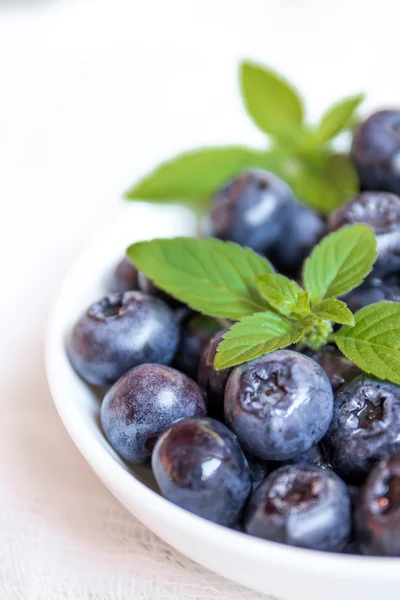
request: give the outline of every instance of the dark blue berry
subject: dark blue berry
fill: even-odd
[[[153,472],[162,495],[179,506],[211,521],[225,525],[234,525],[251,491],[251,486],[248,465],[235,435],[221,423],[212,419],[185,419],[175,424],[160,437],[154,449],[152,460]]]
[[[304,259],[308,256],[312,249],[324,235],[326,228],[325,223],[319,215],[307,207],[295,201],[291,205],[289,211],[289,217],[275,245],[267,252],[267,256],[278,270],[290,276],[297,276],[303,263]]]
[[[400,302],[400,283],[397,277],[395,276],[383,280],[379,279],[369,280],[361,285],[344,296],[343,299],[351,310],[355,312],[366,306],[383,301],[391,301]]]
[[[206,224],[206,234],[220,239],[233,241],[261,252],[271,247],[278,239],[288,218],[288,209],[294,200],[290,189],[287,184],[271,173],[260,170],[249,170],[242,173],[226,185],[215,197],[212,204],[209,218]]]
[[[73,328],[67,343],[67,352],[73,366],[82,378],[93,385],[104,385],[113,383],[132,367],[149,362],[169,364],[175,354],[179,338],[179,326],[174,317],[174,313],[160,300],[136,291],[106,296],[91,306],[78,321]]]
[[[245,531],[252,535],[269,540],[305,548],[328,551],[341,551],[345,546],[350,536],[351,524],[351,508],[346,486],[333,472],[310,466],[291,465],[282,467],[270,474],[251,496],[246,511],[244,521]]]
[[[365,554],[388,556],[400,556],[400,454],[385,459],[378,463],[369,475],[367,480],[362,489],[356,510],[356,532],[361,551]]]
[[[229,377],[225,392],[225,418],[228,425],[237,435],[243,448],[262,459],[271,460],[285,460],[308,450],[321,439],[327,430],[332,416],[333,400],[333,392],[327,376],[323,370],[316,362],[300,353],[289,350],[279,350],[235,368]]]
[[[351,151],[351,155],[358,172],[362,189],[384,191],[400,194],[400,110],[385,110],[374,113],[360,125],[354,137]]]
[[[200,358],[210,339],[222,328],[215,319],[204,315],[194,315],[183,321],[181,337],[177,352],[174,359],[174,366],[196,380],[199,367]]]
[[[381,277],[400,270],[400,197],[393,194],[382,192],[363,192],[347,202],[331,214],[328,222],[329,230],[334,231],[346,225],[358,223],[364,223],[368,225],[374,230],[377,241],[378,257],[373,267],[372,276]]]
[[[121,293],[138,289],[138,271],[131,261],[124,257],[117,265],[113,272],[108,285],[109,291],[113,293]]]
[[[159,435],[174,422],[183,418],[207,415],[203,394],[197,384],[185,375],[167,366],[155,364],[143,364],[127,372],[107,393],[103,401],[101,409],[101,422],[103,430],[109,442],[116,452],[129,463],[136,464],[145,464],[149,463],[152,451]]]
[[[223,329],[212,337],[202,354],[199,363],[197,380],[199,384],[205,391],[207,399],[209,414],[214,417],[220,420],[224,419],[224,396],[226,384],[230,374],[233,368],[224,369],[217,371],[214,366],[214,362],[219,344],[220,344],[227,329]]]
[[[367,375],[363,375],[340,388],[335,397],[333,418],[327,434],[323,440],[323,445],[329,461],[335,471],[349,482],[359,483],[363,481],[368,473],[377,461],[400,450],[400,386],[374,378]]]
[[[335,391],[345,383],[351,381],[361,373],[360,368],[356,366],[353,362],[346,358],[336,347],[337,346],[326,345],[320,351],[306,350],[305,353],[316,361],[325,371],[330,381],[333,391]]]

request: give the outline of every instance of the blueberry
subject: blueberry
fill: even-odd
[[[248,498],[251,488],[248,465],[236,437],[228,428],[218,421],[209,419],[185,419],[175,424],[160,437],[154,449],[152,460],[153,473],[163,496],[183,508],[214,522],[225,525],[233,525]]]
[[[138,289],[138,271],[131,261],[125,256],[117,265],[113,272],[108,286],[111,293],[121,293]]]
[[[159,435],[180,418],[206,416],[206,408],[202,392],[195,382],[183,374],[167,366],[155,364],[144,364],[132,369],[119,379],[107,393],[101,407],[101,422],[104,433],[111,445],[118,454],[128,462],[134,464],[148,464],[156,441]]]
[[[139,290],[145,293],[158,298],[162,300],[172,307],[182,306],[180,302],[156,286],[152,281],[136,268],[134,264],[127,258],[123,258],[118,264],[113,272],[108,285],[110,292],[115,293],[122,293],[126,291]]]
[[[225,418],[228,425],[237,435],[244,449],[262,459],[276,461],[285,460],[308,450],[321,439],[327,430],[332,416],[333,394],[328,378],[321,367],[313,360],[297,352],[289,350],[280,350],[267,355],[235,368],[228,379],[225,392]]]
[[[361,373],[360,368],[356,366],[353,362],[348,359],[334,346],[330,345],[326,345],[319,351],[306,350],[305,353],[316,361],[324,370],[327,374],[334,392],[342,385],[347,382],[351,381]]]
[[[345,484],[333,472],[310,466],[291,465],[282,467],[270,474],[251,496],[245,513],[244,526],[247,533],[261,538],[294,546],[327,551],[339,551],[344,548],[349,538],[351,526],[351,517],[350,502]]]
[[[361,550],[365,554],[389,556],[400,556],[400,455],[396,455],[387,458],[378,463],[369,475],[367,480],[361,491],[361,496],[357,507],[355,520],[357,535]]]
[[[218,346],[220,344],[227,329],[223,329],[212,337],[200,358],[197,380],[199,384],[205,391],[208,403],[209,414],[223,421],[224,407],[223,409],[225,388],[230,374],[233,368],[224,369],[217,371],[214,366],[214,362]]]
[[[368,473],[377,461],[400,450],[400,386],[380,380],[368,375],[362,375],[340,388],[335,397],[333,418],[327,434],[323,440],[324,449],[334,470],[346,480],[353,483],[359,483],[363,481]]]
[[[199,366],[200,357],[211,338],[222,328],[215,319],[204,315],[196,315],[184,320],[182,329],[181,338],[174,361],[174,366],[194,379],[196,378]]]
[[[331,214],[328,223],[329,231],[335,231],[345,225],[360,223],[368,224],[374,230],[377,241],[378,256],[371,273],[376,277],[381,277],[400,270],[400,197],[393,194],[382,192],[363,192],[347,202]]]
[[[205,234],[222,239],[233,241],[261,252],[272,246],[278,239],[288,218],[288,209],[294,200],[290,189],[287,184],[269,172],[258,170],[249,170],[242,173],[226,185],[215,197],[212,204],[210,215],[205,228]]]
[[[297,202],[293,202],[290,207],[289,218],[285,225],[281,234],[275,245],[267,252],[267,256],[278,270],[288,275],[293,276],[298,275],[304,259],[308,256],[312,249],[324,235],[326,228],[325,223],[319,215],[309,208]]]
[[[354,138],[351,151],[351,155],[359,175],[362,189],[384,191],[400,194],[400,110],[385,110],[373,114],[359,126]]]
[[[179,338],[179,326],[174,318],[173,312],[160,300],[136,291],[108,295],[92,305],[82,316],[74,326],[67,342],[67,350],[71,363],[80,376],[89,383],[96,385],[111,384],[132,367],[148,362],[169,364],[175,354]]]
[[[347,294],[342,298],[354,313],[366,306],[382,301],[393,301],[400,302],[400,283],[397,277],[392,277],[383,280],[375,279],[369,280]]]

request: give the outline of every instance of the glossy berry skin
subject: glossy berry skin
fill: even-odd
[[[346,480],[352,483],[361,483],[377,461],[400,450],[400,386],[380,380],[368,375],[362,375],[340,388],[335,397],[333,418],[327,434],[323,440],[324,449],[333,469]]]
[[[333,392],[327,376],[323,370],[316,362],[300,353],[289,350],[279,350],[235,368],[229,377],[225,391],[225,418],[228,425],[237,435],[243,448],[258,457],[267,460],[282,461],[308,450],[321,439],[327,430],[332,416],[333,402]]]
[[[204,315],[195,315],[190,317],[183,322],[181,337],[177,352],[174,359],[174,366],[194,379],[196,379],[199,366],[200,357],[204,351],[211,338],[219,331],[221,327],[215,319]]]
[[[226,384],[233,368],[224,369],[217,371],[214,366],[214,362],[219,344],[221,343],[223,336],[228,330],[224,329],[217,333],[213,336],[204,350],[200,358],[198,370],[197,380],[199,384],[205,391],[208,404],[209,414],[223,421],[224,415],[224,397]]]
[[[293,203],[293,197],[290,189],[287,184],[269,172],[261,170],[249,170],[243,172],[225,186],[215,197],[212,204],[209,218],[206,224],[205,233],[210,236],[233,241],[261,252],[271,247],[278,239],[288,218],[288,207]]]
[[[160,300],[136,291],[108,295],[92,305],[81,317],[73,328],[67,343],[67,352],[73,366],[80,376],[90,384],[105,385],[113,383],[132,367],[148,362],[169,364],[175,354],[179,338],[179,326],[174,318],[173,312]]]
[[[400,302],[400,283],[397,277],[393,277],[383,280],[378,279],[366,282],[361,285],[344,296],[343,299],[346,303],[352,312],[356,312],[362,308],[381,301],[391,301]]]
[[[152,458],[153,473],[163,496],[179,506],[204,518],[223,525],[234,525],[251,491],[251,484],[247,462],[235,435],[223,424],[213,419],[207,419],[185,419],[175,424],[160,437],[155,447]]]
[[[382,277],[400,270],[400,196],[384,192],[363,192],[347,202],[330,215],[328,225],[329,231],[335,231],[343,226],[358,223],[364,223],[370,226],[375,232],[377,243],[378,257],[373,267],[372,274],[376,277]]]
[[[115,293],[121,293],[138,289],[138,271],[131,261],[128,258],[124,257],[117,265],[114,270],[110,279],[108,287],[110,292]]]
[[[294,276],[298,275],[304,260],[310,253],[312,249],[319,241],[325,233],[326,225],[322,218],[312,210],[304,205],[294,201],[289,208],[289,217],[275,245],[267,252],[267,256],[278,271],[290,276]]]
[[[400,110],[385,110],[374,113],[359,126],[352,143],[351,156],[359,174],[362,189],[384,191],[400,194]]]
[[[350,536],[351,522],[351,508],[346,486],[333,472],[310,466],[291,465],[282,467],[270,474],[251,496],[245,513],[244,526],[247,533],[261,538],[294,546],[326,551],[341,551],[345,546]]]
[[[351,381],[361,374],[361,369],[348,359],[334,346],[330,345],[326,345],[319,351],[306,350],[305,353],[316,361],[325,371],[330,381],[333,391],[335,391],[345,383]]]
[[[400,454],[385,459],[376,465],[369,475],[361,491],[357,506],[355,519],[357,539],[362,553],[366,554],[386,556],[400,556]]]
[[[183,374],[167,366],[155,364],[144,364],[130,370],[122,377],[114,385],[106,394],[101,407],[101,424],[106,437],[111,445],[118,454],[128,462],[132,464],[146,464],[150,462],[151,454],[158,436],[173,423],[182,418],[206,415],[206,408],[202,392],[196,383]]]

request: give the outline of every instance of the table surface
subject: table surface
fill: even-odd
[[[235,142],[263,145],[263,139],[243,113],[237,89],[236,70],[240,57],[251,57],[270,64],[296,82],[309,100],[310,115],[319,115],[328,103],[344,94],[364,90],[369,94],[365,109],[398,103],[398,19],[400,10],[397,0],[338,0],[331,2],[316,0],[203,0],[199,3],[180,0],[0,0],[0,254],[1,260],[0,423],[0,597],[5,600],[115,600],[180,598],[260,600],[262,596],[234,585],[200,568],[159,541],[116,502],[93,474],[70,441],[53,408],[44,373],[43,340],[48,309],[67,270],[91,238],[101,231],[121,206],[121,191],[159,160],[187,147]]]

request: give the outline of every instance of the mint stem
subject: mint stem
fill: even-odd
[[[231,327],[232,323],[227,319],[219,317],[215,317],[216,321],[221,325],[223,329],[228,329]]]

